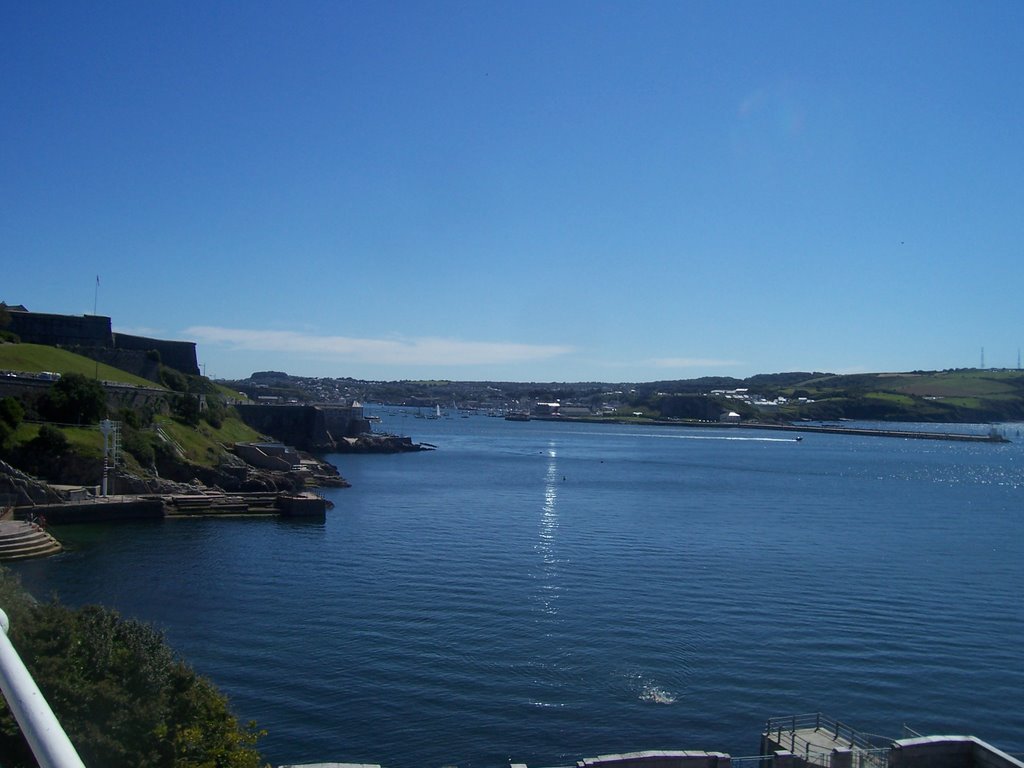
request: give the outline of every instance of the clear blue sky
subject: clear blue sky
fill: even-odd
[[[1016,367],[1024,332],[1024,2],[419,2],[0,2],[0,7],[0,299],[44,312],[91,314],[99,275],[97,312],[112,317],[115,330],[195,341],[209,375],[225,379],[272,368],[302,375],[390,379],[414,378],[639,381],[794,370],[883,371],[978,366]]]

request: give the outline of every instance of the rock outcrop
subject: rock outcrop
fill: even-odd
[[[0,500],[4,505],[17,506],[29,506],[39,504],[57,503],[63,500],[61,494],[45,482],[29,475],[13,467],[5,462],[0,461]]]

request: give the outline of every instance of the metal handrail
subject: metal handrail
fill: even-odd
[[[777,732],[778,737],[777,741],[781,740],[782,733],[789,733],[792,746],[796,747],[796,741],[801,740],[796,735],[796,731],[802,729],[811,729],[832,731],[835,737],[842,736],[848,740],[853,747],[865,750],[873,750],[878,746],[866,737],[871,734],[860,732],[848,725],[817,712],[769,718],[765,727],[765,733]]]
[[[0,688],[38,763],[40,768],[85,768],[80,757],[8,637],[9,621],[5,612],[0,610]]]

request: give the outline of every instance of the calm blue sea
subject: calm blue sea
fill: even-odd
[[[809,434],[797,443],[790,434],[758,431],[506,422],[488,417],[417,419],[414,411],[382,410],[383,427],[438,446],[434,453],[333,457],[353,488],[328,491],[336,506],[321,523],[261,519],[199,520],[55,529],[73,549],[60,557],[18,565],[23,581],[40,597],[56,592],[69,604],[99,602],[162,627],[176,650],[229,694],[237,713],[269,731],[261,749],[271,762],[378,762],[390,768],[570,764],[581,757],[639,749],[704,749],[755,755],[760,727],[767,716],[822,711],[871,733],[900,738],[903,723],[923,733],[971,733],[1011,752],[1024,752],[1024,442],[996,445]]]

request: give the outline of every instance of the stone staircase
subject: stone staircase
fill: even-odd
[[[26,521],[6,520],[0,520],[0,561],[9,560],[15,560],[48,556],[62,551],[62,546],[54,537],[39,527]]]
[[[166,514],[168,517],[254,515],[275,515],[279,513],[277,506],[277,492],[249,492],[235,494],[213,493],[186,495],[179,494],[165,497],[164,501]]]

